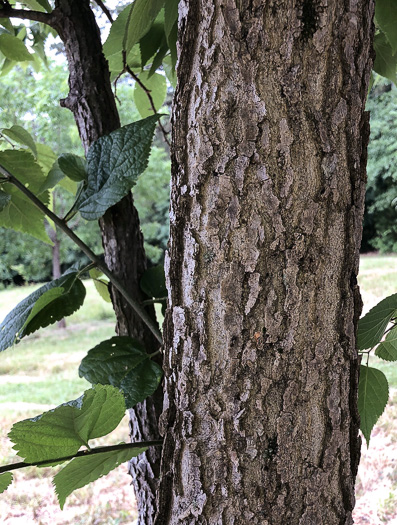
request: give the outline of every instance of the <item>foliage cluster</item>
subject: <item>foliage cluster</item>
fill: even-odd
[[[368,98],[367,108],[371,113],[371,135],[368,150],[368,162],[367,169],[368,179],[366,197],[366,207],[364,220],[362,251],[378,250],[382,253],[389,252],[397,253],[397,130],[395,126],[397,115],[397,87],[381,77],[377,77]]]

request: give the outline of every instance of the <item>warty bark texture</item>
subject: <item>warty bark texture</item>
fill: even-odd
[[[355,480],[360,454],[357,405],[358,359],[355,347],[355,330],[361,306],[357,280],[366,173],[366,149],[370,127],[364,109],[372,60],[373,0],[180,0],[178,83],[174,106],[171,238],[167,263],[169,302],[165,328],[165,356],[166,390],[161,427],[165,436],[157,525],[180,524],[351,525]]]
[[[57,0],[55,12],[56,28],[64,43],[69,65],[69,96],[60,103],[73,112],[85,150],[87,151],[92,142],[120,127],[120,122],[111,86],[108,65],[103,55],[99,31],[88,0]],[[134,206],[132,196],[129,195],[110,209],[100,221],[106,264],[124,285],[127,291],[139,301],[145,299],[139,285],[139,281],[146,268],[146,259],[137,211]],[[161,449],[153,447],[130,462],[130,472],[132,476],[138,507],[140,525],[149,525],[153,522],[156,511],[156,496],[160,467]],[[154,440],[159,438],[158,421],[162,408],[162,392],[161,387],[153,396],[130,410],[130,429],[132,441]],[[143,342],[147,351],[151,353],[157,350],[159,345],[150,331],[124,299],[116,290],[112,289],[112,299],[117,319],[117,334],[122,335],[129,335]],[[154,308],[150,310],[154,317]]]

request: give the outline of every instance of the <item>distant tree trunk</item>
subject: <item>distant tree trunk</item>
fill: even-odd
[[[64,43],[69,65],[69,96],[60,103],[73,112],[85,150],[87,150],[92,142],[120,127],[120,122],[111,86],[108,65],[103,55],[99,31],[88,0],[56,0],[57,30]],[[138,215],[130,195],[110,209],[100,221],[106,262],[109,268],[123,283],[128,292],[138,300],[143,299],[139,284],[140,278],[146,267],[146,260]],[[131,463],[131,471],[138,505],[140,525],[151,525],[156,511],[156,494],[160,464],[160,448],[152,448]],[[157,421],[162,409],[162,392],[160,388],[153,396],[130,411],[131,420],[130,424],[132,441],[159,439]],[[148,352],[153,352],[158,349],[158,343],[146,326],[114,288],[112,294],[113,305],[117,316],[117,332],[121,335],[130,335],[137,338],[143,342]],[[150,309],[154,318],[154,308]]]
[[[171,240],[167,263],[169,302],[165,326],[166,397],[162,425],[165,435],[157,524],[216,524],[321,525],[351,524],[354,504],[354,486],[360,452],[357,405],[358,357],[355,348],[355,330],[361,307],[357,279],[366,175],[366,149],[369,135],[368,116],[364,111],[371,65],[374,1],[328,2],[303,0],[180,0],[178,84],[174,105]]]
[[[54,280],[59,278],[61,275],[61,266],[60,253],[61,241],[58,235],[59,233],[57,228],[54,224],[54,229],[50,227],[48,229],[48,234],[52,243],[53,243],[52,250],[52,277]],[[52,196],[53,208],[54,213],[58,213],[56,203],[56,192],[54,191]],[[57,324],[58,328],[62,329],[66,328],[66,321],[63,317]]]

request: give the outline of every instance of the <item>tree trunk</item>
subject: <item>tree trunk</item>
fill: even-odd
[[[54,280],[61,277],[61,266],[60,253],[61,241],[58,235],[58,229],[56,225],[53,230],[50,226],[48,229],[48,234],[53,244],[52,249],[52,277]],[[57,201],[57,196],[55,191],[53,191],[52,198],[53,209],[54,213],[57,213],[56,207]],[[57,323],[58,329],[66,329],[66,321],[64,317]]]
[[[166,396],[161,428],[165,432],[157,524],[253,524],[284,525],[351,524],[354,504],[354,485],[360,453],[357,406],[358,358],[355,348],[355,330],[361,307],[357,279],[366,175],[366,150],[369,133],[368,116],[364,111],[371,65],[373,1],[247,0],[180,0],[178,85],[174,106],[171,238],[167,265],[169,301],[165,327]]]
[[[69,65],[69,96],[60,103],[73,112],[86,152],[92,142],[120,127],[120,122],[111,86],[108,65],[103,55],[99,31],[93,14],[89,6],[89,0],[56,0],[57,30],[64,43]],[[130,195],[106,212],[100,223],[106,262],[109,268],[124,285],[128,292],[138,300],[144,300],[139,285],[139,280],[146,267],[146,260],[138,215]],[[131,469],[139,513],[139,524],[150,525],[153,521],[156,510],[156,494],[160,463],[160,449],[153,447],[131,463]],[[160,388],[153,396],[130,411],[130,426],[132,441],[159,439],[157,420],[162,410],[162,392]],[[112,289],[113,304],[117,318],[117,334],[134,336],[143,342],[148,352],[153,352],[158,349],[158,343],[146,326],[116,290]],[[154,319],[154,308],[151,312]]]

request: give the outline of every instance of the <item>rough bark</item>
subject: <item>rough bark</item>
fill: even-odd
[[[86,151],[92,142],[120,127],[120,123],[114,97],[111,88],[108,65],[103,55],[99,31],[88,0],[57,0],[53,18],[58,32],[64,43],[69,65],[69,96],[60,103],[72,111],[79,130],[80,136]],[[139,300],[144,299],[138,283],[146,267],[146,260],[137,212],[130,195],[110,209],[100,221],[106,262],[109,268],[121,281],[130,294]],[[130,470],[132,475],[138,506],[140,525],[150,525],[153,521],[156,509],[155,498],[157,488],[160,462],[160,451],[158,447],[151,449],[132,462]],[[130,411],[130,426],[132,441],[159,439],[157,421],[162,409],[162,393],[159,389],[156,394]],[[121,335],[129,335],[137,338],[143,342],[149,353],[158,349],[158,343],[144,324],[117,291],[113,289],[112,294],[113,305],[117,316],[117,333]],[[154,311],[152,307],[151,312],[154,317]]]
[[[354,485],[360,453],[357,405],[358,359],[355,347],[355,330],[361,306],[357,280],[365,185],[366,148],[369,134],[368,117],[364,110],[371,64],[373,0],[180,0],[178,84],[174,105],[171,239],[167,264],[169,303],[164,334],[166,382],[165,409],[160,423],[165,435],[157,524],[253,524],[284,525],[351,524],[354,504]]]

